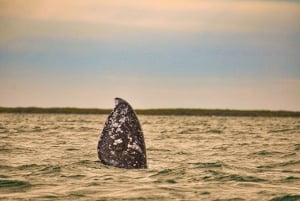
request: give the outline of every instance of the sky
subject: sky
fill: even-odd
[[[300,1],[260,0],[119,0],[112,1],[97,0],[0,0],[0,106],[9,107],[29,106],[52,107],[114,108],[114,97],[123,97],[135,108],[178,108],[287,110],[300,111]]]

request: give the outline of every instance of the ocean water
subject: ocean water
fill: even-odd
[[[0,114],[0,200],[152,200],[216,200],[220,201],[261,200],[283,201],[300,200],[300,118],[223,117],[167,116],[139,116],[145,137],[149,169],[131,170],[109,167],[97,162],[97,142],[107,116],[102,115],[20,114]]]

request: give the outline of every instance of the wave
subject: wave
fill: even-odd
[[[207,171],[211,173],[211,175],[210,176],[206,176],[202,178],[206,181],[220,181],[224,182],[229,181],[248,182],[263,182],[267,180],[259,178],[258,177],[250,176],[246,176],[235,174],[229,174],[217,171],[211,170]]]
[[[32,186],[29,182],[17,180],[0,180],[0,189],[6,192],[23,192],[31,188]]]
[[[296,161],[293,160],[291,161],[279,163],[276,163],[268,165],[265,165],[257,166],[257,168],[274,168],[283,167],[295,165],[300,165],[300,160]]]
[[[283,195],[285,196],[277,197],[276,197],[270,200],[271,201],[299,201],[300,199],[300,195]]]
[[[199,162],[197,163],[189,163],[191,164],[195,166],[197,167],[195,168],[220,168],[224,165],[220,162],[209,162],[205,163]]]

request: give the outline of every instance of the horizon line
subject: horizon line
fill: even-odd
[[[270,111],[274,112],[278,111],[295,112],[300,112],[300,110],[279,109],[275,109],[259,108],[252,109],[230,108],[216,108],[188,107],[158,107],[140,108],[132,107],[132,104],[131,107],[135,110],[162,110],[167,109],[174,110],[179,109],[198,110],[226,110],[245,111]],[[2,108],[9,109],[24,108],[24,109],[28,108],[45,109],[84,109],[82,110],[89,109],[110,110],[114,109],[114,105],[113,107],[90,107],[70,106],[1,106],[0,104],[0,109],[4,109]]]
[[[235,116],[240,117],[244,116],[255,117],[300,117],[300,111],[275,110],[250,110],[228,109],[213,109],[191,108],[155,108],[151,109],[134,109],[138,115],[164,115],[168,116],[172,115],[177,116]],[[87,108],[65,107],[4,107],[0,106],[0,113],[4,113],[39,114],[109,114],[114,109],[102,108]]]

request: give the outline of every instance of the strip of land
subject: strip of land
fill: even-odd
[[[240,116],[257,117],[300,117],[300,111],[281,111],[259,110],[241,110],[219,109],[188,109],[180,108],[178,109],[135,109],[136,113],[140,115],[169,115],[184,116],[182,115],[191,116],[235,116],[242,117]],[[41,113],[50,114],[104,114],[108,114],[113,110],[111,109],[84,108],[73,108],[69,107],[65,108],[51,108],[29,107],[0,107],[0,113],[18,113],[25,114],[23,113],[43,114]]]

